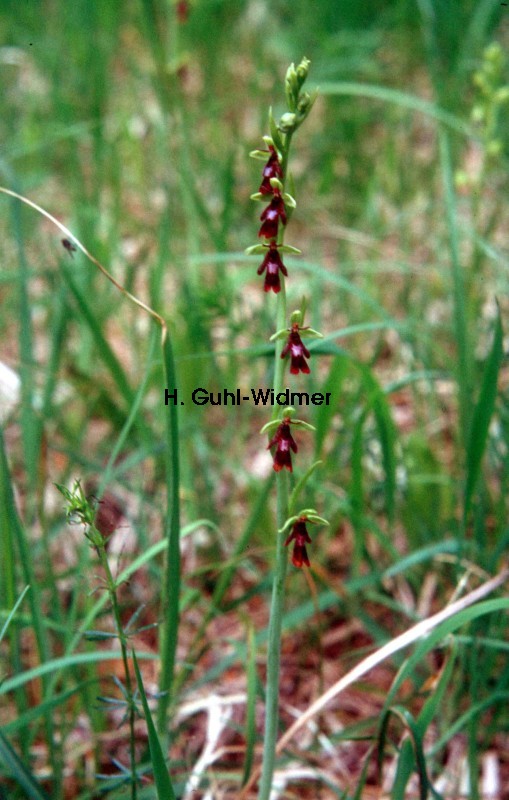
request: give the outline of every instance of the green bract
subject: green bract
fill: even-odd
[[[307,509],[302,509],[299,513],[288,518],[285,522],[283,526],[278,532],[282,534],[298,521],[303,520],[316,524],[321,524],[329,526],[329,522],[323,518],[319,516],[316,510],[312,508]]]
[[[311,424],[299,419],[292,419],[292,424],[313,432],[316,430],[315,426],[311,425]]]
[[[264,245],[260,244],[256,244],[258,245],[253,245],[245,249],[245,251],[244,251],[246,255],[256,255],[265,254],[265,253],[267,249]]]
[[[292,195],[286,192],[283,193],[283,198],[285,202],[285,204],[291,208],[296,208],[296,202]]]
[[[284,412],[280,418],[270,421],[264,425],[260,431],[261,434],[268,432],[278,427],[285,418],[291,417],[295,412],[295,408],[290,406],[286,408],[285,407]],[[292,419],[292,423],[293,425],[296,421]]]
[[[279,251],[283,253],[284,253],[299,255],[303,252],[300,249],[289,245],[283,244],[279,246]]]
[[[281,153],[283,153],[285,149],[281,136],[273,116],[272,111],[272,107],[269,110],[269,126],[271,134],[272,140],[277,150]]]
[[[252,158],[260,160],[266,161],[267,157],[267,152],[262,150],[256,149],[252,151],[250,151],[249,156]]]

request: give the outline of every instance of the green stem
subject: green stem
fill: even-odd
[[[278,527],[276,551],[276,562],[272,593],[268,641],[266,706],[262,772],[259,789],[259,800],[268,800],[271,790],[276,755],[275,751],[278,731],[279,711],[279,686],[282,619],[284,608],[284,588],[287,566],[287,553],[284,545],[285,533],[279,533],[287,518],[288,500],[288,480],[285,472],[279,472],[277,478],[277,523]]]
[[[281,353],[284,346],[284,341],[279,339],[275,344],[275,353],[274,376],[273,387],[275,395],[283,390],[283,386],[285,366],[285,360],[281,358]],[[286,293],[285,288],[285,279],[281,275],[281,290],[278,295],[277,314],[276,330],[281,330],[287,327]],[[273,418],[277,418],[279,413],[278,407],[275,403],[273,411]]]
[[[116,594],[117,585],[110,568],[107,553],[104,545],[96,547],[102,566],[106,573],[107,583],[107,587],[111,602],[115,623],[116,630],[120,645],[124,670],[125,680],[126,695],[128,707],[128,716],[130,736],[130,742],[129,746],[130,752],[131,780],[131,800],[136,800],[137,796],[137,784],[135,738],[135,731],[134,727],[135,719],[135,706],[130,673],[129,669],[127,647],[127,638],[122,624],[118,602]]]
[[[281,357],[281,353],[285,343],[281,340],[276,340],[275,348],[274,389],[274,394],[282,391],[285,367],[285,362]],[[277,297],[276,326],[276,330],[281,330],[287,327],[287,311],[285,279],[281,274],[281,290]],[[282,156],[281,166],[283,175],[286,182],[289,153],[291,143],[292,133],[287,133],[285,141],[285,147]],[[285,228],[281,226],[278,239],[278,244],[282,245],[284,241]],[[274,404],[273,418],[276,418],[278,414],[278,407]]]
[[[271,792],[276,755],[276,746],[279,717],[279,683],[282,619],[284,611],[284,589],[287,567],[287,553],[284,545],[286,534],[280,532],[288,516],[289,494],[287,472],[283,470],[276,474],[277,506],[277,523],[276,560],[272,591],[268,639],[268,645],[265,714],[265,724],[262,772],[259,788],[258,800],[268,800]],[[274,378],[274,395],[283,390],[285,362],[281,357],[284,342],[276,339]],[[277,294],[276,330],[287,328],[287,312],[285,280],[281,275],[281,291]],[[287,134],[285,141],[285,147],[282,157],[282,170],[286,180],[291,134]],[[278,240],[279,245],[283,243],[284,235],[284,228],[282,228]],[[274,407],[273,418],[278,416],[277,406]]]

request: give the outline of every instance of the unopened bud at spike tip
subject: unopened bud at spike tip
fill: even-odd
[[[299,82],[299,88],[302,86],[307,78],[309,72],[310,60],[307,58],[305,56],[295,70],[298,82]]]

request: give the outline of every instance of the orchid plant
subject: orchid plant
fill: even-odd
[[[322,338],[320,333],[304,325],[305,299],[288,320],[285,279],[290,276],[283,260],[286,254],[300,254],[300,249],[283,243],[286,227],[297,204],[293,196],[287,190],[288,185],[293,186],[288,167],[290,148],[293,135],[309,114],[316,97],[301,90],[308,74],[310,62],[305,57],[296,68],[292,63],[286,72],[285,87],[288,110],[276,124],[271,109],[269,113],[270,134],[263,137],[267,149],[253,151],[250,155],[265,162],[260,187],[251,199],[267,203],[260,215],[261,225],[258,236],[266,241],[248,248],[246,253],[264,256],[256,273],[264,276],[263,290],[267,293],[273,292],[277,296],[276,331],[270,338],[275,344],[274,395],[282,391],[285,367],[289,356],[290,374],[310,374],[309,360],[311,355],[302,338]],[[278,726],[278,712],[281,630],[287,562],[286,546],[293,545],[292,564],[297,568],[310,567],[306,546],[311,543],[306,523],[329,524],[312,509],[305,509],[294,515],[293,509],[297,496],[317,464],[308,469],[289,497],[288,473],[293,473],[292,455],[298,454],[299,448],[291,428],[314,431],[313,426],[303,420],[294,419],[294,408],[285,408],[282,415],[275,409],[272,419],[262,427],[261,432],[270,436],[267,449],[273,448],[273,468],[276,473],[277,505],[277,524],[276,555],[269,627],[265,728],[262,771],[259,787],[259,800],[268,800],[271,791],[275,760],[275,751]]]

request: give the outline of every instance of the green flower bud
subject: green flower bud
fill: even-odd
[[[305,117],[309,112],[312,106],[313,102],[310,93],[305,92],[300,95],[297,107],[300,116]]]
[[[297,76],[294,63],[292,62],[288,68],[286,74],[285,78],[285,82],[294,93],[298,88],[297,80]]]
[[[297,124],[297,118],[295,113],[288,112],[283,114],[279,122],[278,127],[283,133],[291,132],[296,128]]]
[[[295,70],[296,74],[298,80],[299,88],[300,89],[304,83],[308,75],[310,63],[312,62],[307,58],[305,56]]]
[[[299,89],[299,86],[293,62],[288,68],[285,79],[285,92],[288,106],[291,112],[296,109]]]
[[[298,125],[302,124],[302,123],[306,118],[309,114],[313,106],[317,96],[316,92],[311,95],[307,93],[303,93],[300,97],[297,109],[297,121]]]

